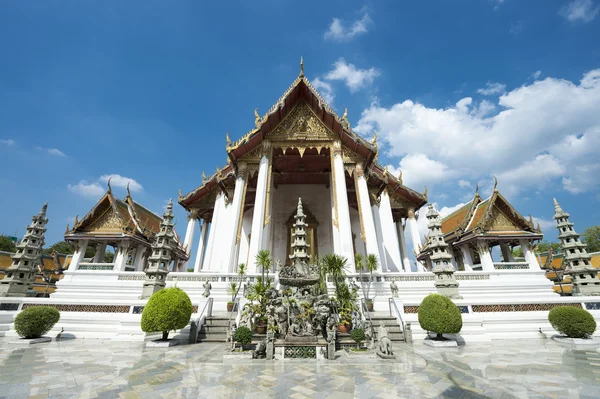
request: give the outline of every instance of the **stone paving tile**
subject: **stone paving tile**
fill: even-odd
[[[600,352],[595,350],[577,351],[559,346],[551,341],[536,340],[506,341],[466,345],[458,348],[430,348],[417,341],[414,345],[395,345],[397,359],[384,361],[376,357],[348,357],[341,351],[334,362],[293,359],[278,361],[255,360],[244,362],[224,363],[222,358],[225,348],[224,344],[202,344],[146,349],[142,343],[127,343],[97,340],[73,340],[48,343],[29,348],[14,348],[0,338],[0,397],[18,398],[39,397],[68,398],[269,398],[461,398],[571,398],[600,397]]]

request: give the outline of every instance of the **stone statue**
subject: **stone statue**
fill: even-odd
[[[378,339],[379,341],[378,352],[386,356],[393,356],[393,354],[391,342],[388,336],[388,332],[383,320],[382,320],[378,329]]]
[[[252,324],[253,312],[251,306],[248,304],[246,304],[243,309],[240,320],[240,326],[245,326],[249,328],[250,329],[252,329]]]
[[[394,298],[398,298],[398,287],[395,282],[396,281],[392,281],[390,284],[390,287],[393,299]]]
[[[302,329],[297,319],[294,319],[291,324],[289,328],[289,334],[291,334],[293,336],[302,336]]]
[[[360,288],[357,284],[355,280],[354,280],[350,282],[349,288],[354,292],[358,292]]]
[[[279,330],[279,333],[281,337],[285,337],[287,335],[288,325],[288,319],[287,310],[283,305],[279,305],[275,310],[275,313],[277,317],[277,322]]]
[[[337,328],[335,320],[333,316],[330,316],[327,321],[327,336],[326,340],[328,343],[335,342],[336,338]]]
[[[246,278],[246,279],[243,286],[242,296],[245,298],[247,298],[247,295],[250,284],[250,278]]]
[[[204,290],[203,295],[203,297],[208,298],[210,295],[210,291],[212,288],[211,284],[207,279],[203,285]]]
[[[374,341],[373,330],[372,325],[370,321],[366,321],[364,327],[365,341],[368,342],[367,347],[371,349],[374,347]]]

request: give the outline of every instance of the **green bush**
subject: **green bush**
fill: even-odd
[[[253,335],[252,331],[247,327],[245,326],[240,326],[235,330],[234,335],[233,337],[235,341],[239,343],[243,346],[249,345],[252,341]]]
[[[588,338],[593,334],[596,329],[596,322],[591,314],[587,311],[581,308],[566,306],[558,306],[549,311],[548,319],[554,329],[570,338]]]
[[[352,339],[358,344],[359,344],[365,340],[365,336],[364,331],[362,328],[354,328],[350,333]]]
[[[55,307],[36,306],[25,309],[17,315],[14,322],[16,332],[22,337],[29,339],[41,337],[49,331],[60,320],[60,313]]]
[[[437,333],[437,338],[442,338],[442,334],[455,334],[461,331],[462,327],[462,317],[459,308],[447,297],[437,294],[431,294],[423,300],[418,309],[418,318],[421,328],[427,331]]]
[[[141,327],[143,331],[148,333],[157,332],[162,332],[162,339],[166,340],[170,331],[180,329],[186,327],[190,320],[193,308],[190,298],[182,289],[174,287],[160,290],[154,294],[148,301],[142,312]]]

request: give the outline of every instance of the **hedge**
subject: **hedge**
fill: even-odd
[[[193,307],[189,296],[180,288],[174,287],[160,290],[154,294],[148,301],[142,312],[141,327],[143,331],[148,333],[157,332],[162,332],[162,340],[167,340],[169,331],[180,329],[186,327],[190,320],[193,311]]]
[[[60,320],[60,313],[56,308],[44,306],[34,306],[24,310],[17,315],[14,322],[16,331],[20,336],[28,339],[37,338],[42,336],[52,329],[52,327]]]
[[[447,297],[437,294],[431,294],[423,300],[418,309],[418,318],[421,328],[428,331],[437,333],[437,338],[442,338],[442,334],[455,334],[461,331],[462,327],[462,316],[458,307]]]
[[[549,313],[548,319],[554,329],[570,338],[588,338],[596,331],[596,322],[591,314],[587,311],[581,308],[566,306],[559,306],[552,309]]]

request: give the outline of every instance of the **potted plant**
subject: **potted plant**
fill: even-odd
[[[186,327],[190,320],[193,311],[193,307],[189,297],[182,289],[175,287],[160,290],[151,296],[143,310],[141,321],[141,329],[146,333],[159,332],[163,333],[160,341],[167,342],[169,331],[180,329]]]
[[[376,255],[372,254],[368,254],[365,259],[361,254],[355,254],[355,260],[357,265],[357,269],[361,275],[361,285],[363,290],[363,294],[367,305],[367,310],[372,313],[373,309],[373,301],[370,297],[370,289],[371,283],[373,279],[373,272],[377,271],[378,265],[378,259]],[[364,274],[365,270],[369,274],[367,283],[365,291]]]
[[[235,300],[239,293],[243,280],[244,275],[245,277],[246,265],[242,263],[238,265],[238,269],[239,283],[231,282],[228,290],[228,294],[231,295],[231,301],[227,301],[227,312],[232,312],[234,307]]]
[[[448,341],[442,334],[456,334],[460,332],[462,328],[462,316],[458,307],[447,297],[437,294],[429,294],[420,304],[418,310],[418,320],[420,325],[423,330],[436,333],[436,337],[426,339],[426,344],[433,346],[443,346],[434,342],[435,341],[439,342]],[[456,346],[456,341],[450,341],[451,346]]]
[[[361,348],[362,341],[363,343],[365,339],[365,334],[363,329],[361,328],[355,328],[350,332],[351,338],[355,341],[357,345],[356,349],[359,350],[364,348]]]
[[[235,331],[233,337],[234,341],[240,344],[240,351],[248,350],[248,346],[251,344],[253,336],[252,331],[248,327],[244,326],[239,326]]]
[[[256,283],[249,287],[248,299],[253,302],[253,310],[257,318],[254,327],[257,334],[265,334],[267,326],[267,316],[268,292],[272,287],[272,280],[268,274],[272,264],[272,258],[270,252],[267,250],[260,250],[256,257],[256,262],[261,271],[262,275],[258,277]]]
[[[352,328],[352,311],[346,308],[343,308],[339,310],[339,319],[338,330],[340,334],[348,334]]]

